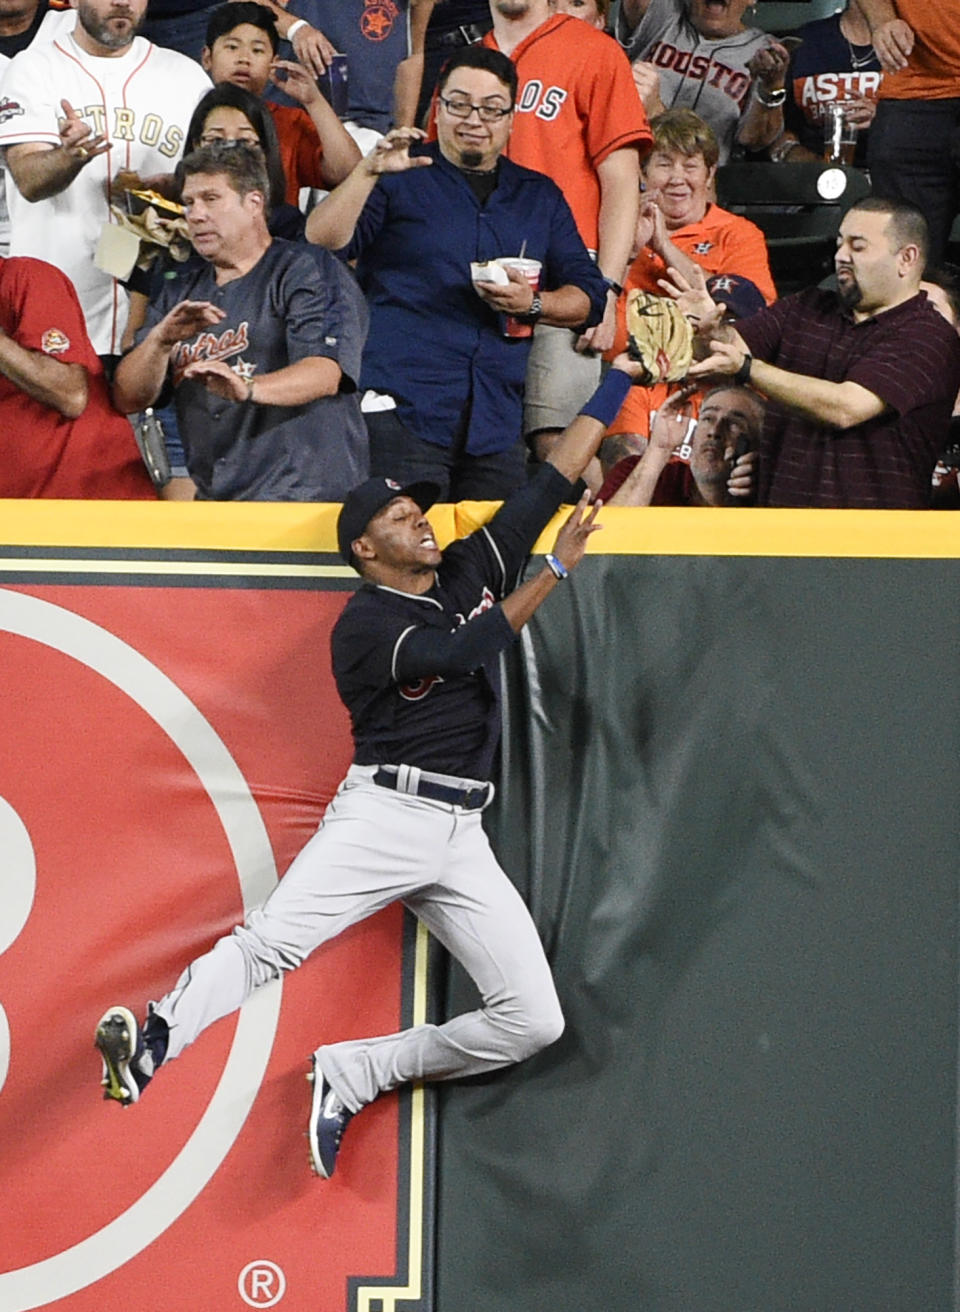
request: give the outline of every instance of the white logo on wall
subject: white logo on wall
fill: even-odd
[[[260,1259],[249,1263],[243,1268],[238,1277],[238,1290],[243,1301],[251,1307],[261,1309],[274,1307],[283,1297],[286,1291],[286,1278],[281,1268],[271,1261]]]
[[[0,954],[6,951],[17,938],[27,922],[32,908],[36,889],[36,866],[33,846],[26,827],[12,806],[0,797],[0,915]],[[11,1049],[11,1035],[5,1011],[0,1000],[0,1091],[5,1082],[10,1063]]]
[[[282,988],[279,980],[258,991],[242,1008],[222,1076],[205,1112],[178,1155],[137,1201],[105,1226],[60,1253],[20,1269],[0,1273],[0,1307],[5,1312],[29,1312],[83,1289],[119,1268],[156,1240],[190,1205],[219,1168],[241,1130],[256,1097],[267,1066],[279,1015]],[[0,630],[39,643],[78,661],[123,692],[167,734],[200,780],[217,815],[230,848],[241,889],[244,911],[262,902],[277,883],[277,873],[269,838],[246,780],[213,727],[173,681],[144,656],[105,629],[64,608],[26,594],[0,589]],[[0,852],[14,857],[3,862],[0,880],[0,951],[5,951],[21,932],[29,916],[38,879],[31,842],[24,820],[0,798]],[[0,1086],[16,1056],[16,1036],[9,1033],[5,1014],[0,1008]],[[251,1306],[273,1306],[263,1301]]]

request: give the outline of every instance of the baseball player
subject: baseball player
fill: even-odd
[[[263,906],[186,969],[171,992],[150,1007],[142,1029],[127,1006],[110,1007],[96,1029],[106,1099],[135,1103],[159,1065],[177,1056],[208,1024],[238,1008],[256,987],[299,965],[318,946],[373,912],[401,899],[470,973],[482,995],[481,1007],[438,1026],[419,1025],[398,1033],[322,1046],[311,1057],[313,1092],[308,1128],[312,1167],[324,1179],[333,1173],[343,1131],[354,1114],[382,1093],[410,1080],[455,1078],[488,1072],[528,1057],[560,1036],[564,1024],[551,974],[532,919],[518,893],[495,859],[482,828],[481,813],[494,795],[489,776],[500,729],[499,654],[582,557],[600,507],[583,498],[563,525],[541,571],[513,589],[527,553],[592,456],[638,368],[623,356],[568,428],[545,465],[479,530],[441,552],[424,512],[434,502],[435,486],[370,479],[348,494],[338,520],[339,553],[361,574],[362,585],[348,602],[332,634],[333,669],[340,695],[350,712],[355,746],[354,761],[313,836]]]
[[[76,289],[95,350],[101,356],[118,354],[127,312],[127,295],[116,279],[94,266],[94,256],[103,226],[111,222],[108,194],[118,171],[135,171],[143,178],[171,173],[182,152],[192,108],[212,84],[196,63],[177,52],[154,46],[138,35],[148,0],[83,0],[71,31],[61,26],[53,40],[34,44],[11,60],[0,82],[0,147],[6,147],[6,163],[15,185],[8,184],[12,255],[28,255],[51,262],[67,274]]]

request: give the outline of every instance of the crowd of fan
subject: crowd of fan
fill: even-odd
[[[960,506],[953,415],[960,412],[960,291],[944,255],[959,210],[960,27],[922,0],[857,0],[785,37],[745,24],[748,0],[606,0],[306,0],[205,5],[176,0],[52,0],[0,0],[0,428],[0,496],[339,501],[370,472],[405,483],[432,480],[445,500],[502,498],[522,483],[593,393],[610,362],[633,371],[625,305],[637,290],[674,299],[697,331],[687,377],[633,386],[585,480],[609,504],[916,508]],[[844,214],[829,282],[779,299],[761,229],[716,203],[716,170],[736,157],[768,170],[823,159],[826,123],[847,164],[869,170],[873,191]]]

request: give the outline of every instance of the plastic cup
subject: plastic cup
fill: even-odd
[[[850,120],[848,107],[843,101],[834,101],[825,105],[823,112],[823,124],[824,140],[823,159],[826,163],[852,166],[856,149],[858,129]]]
[[[501,257],[495,262],[505,269],[513,268],[522,273],[527,279],[534,291],[539,290],[542,267],[541,262],[537,260],[518,257]],[[533,332],[533,325],[508,314],[505,318],[505,325],[504,332],[507,337],[516,338],[522,338],[531,336]]]

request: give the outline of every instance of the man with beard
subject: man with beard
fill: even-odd
[[[760,452],[759,502],[768,506],[923,509],[930,505],[932,471],[947,439],[951,412],[960,382],[960,342],[953,327],[935,310],[920,287],[927,255],[928,237],[925,219],[912,205],[869,196],[852,207],[841,222],[835,259],[837,291],[813,289],[783,299],[711,339],[709,356],[691,367],[690,376],[726,375],[739,384],[749,383],[769,399]],[[702,287],[679,298],[689,312],[702,315],[711,305]]]
[[[370,327],[361,373],[372,473],[406,481],[429,479],[440,487],[440,500],[501,499],[525,480],[525,448],[521,437],[522,399],[533,324],[540,322],[571,328],[601,319],[607,290],[579,235],[572,214],[558,187],[547,177],[509,161],[503,154],[512,127],[517,80],[513,63],[502,53],[471,45],[456,53],[445,67],[438,90],[437,143],[421,147],[421,131],[395,128],[307,218],[307,239],[358,260],[357,273],[370,301]],[[523,255],[543,268],[537,289],[515,268],[501,285],[484,278],[471,282],[471,266]],[[526,335],[507,335],[507,315],[524,322]]]
[[[34,44],[11,61],[0,82],[0,146],[6,147],[7,166],[16,186],[8,187],[12,228],[11,255],[28,255],[50,262],[66,273],[76,288],[94,348],[102,358],[117,355],[126,318],[127,298],[123,287],[93,264],[102,227],[111,221],[108,191],[120,171],[133,171],[145,178],[170,172],[180,155],[193,106],[211,84],[197,64],[180,54],[153,45],[137,34],[143,22],[148,0],[78,0],[75,27],[60,29],[52,41]]]

